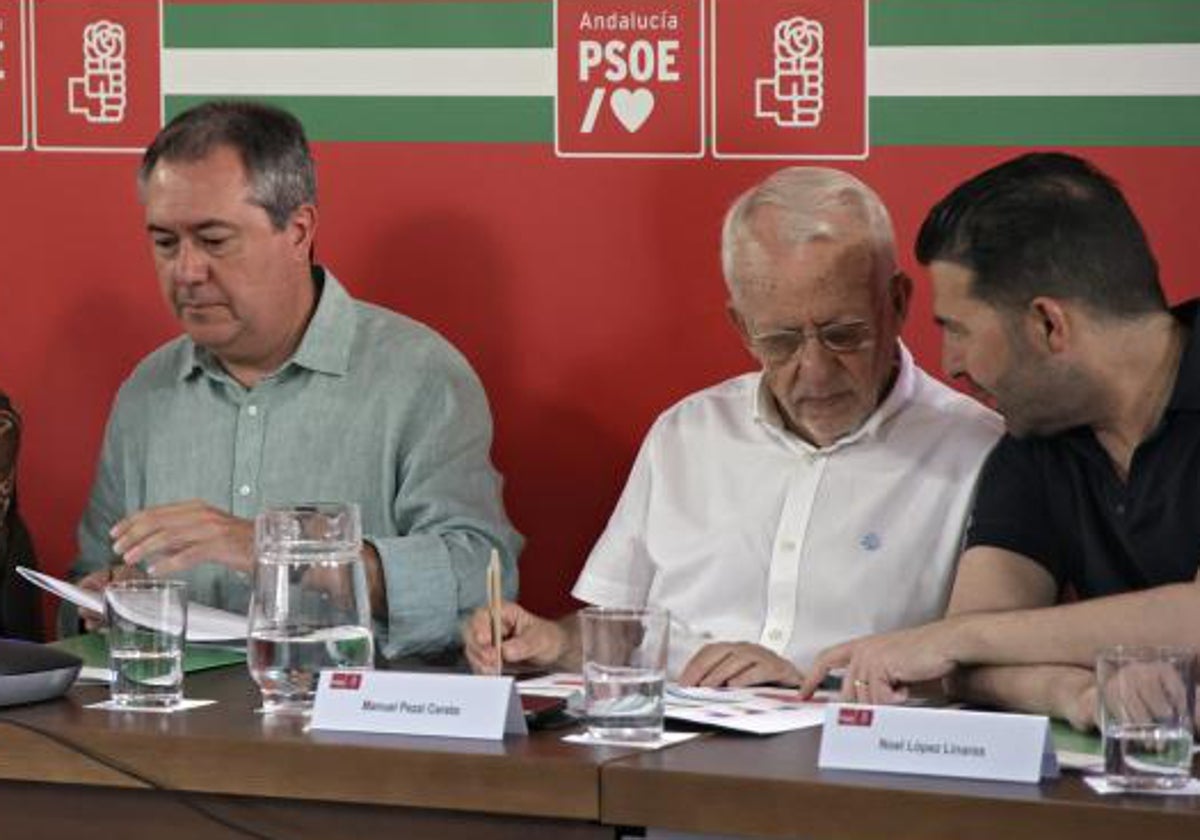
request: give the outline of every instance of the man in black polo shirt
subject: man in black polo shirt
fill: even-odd
[[[1079,727],[1092,726],[1096,710],[1092,666],[1099,648],[1118,643],[1200,645],[1200,339],[1195,330],[1200,300],[1168,309],[1144,232],[1116,185],[1091,164],[1068,154],[1028,154],[989,170],[956,188],[928,214],[917,240],[917,258],[931,269],[936,320],[942,326],[946,373],[965,379],[992,398],[1009,426],[984,468],[946,620],[907,631],[860,639],[824,651],[805,684],[810,692],[831,668],[844,667],[843,696],[860,702],[903,701],[912,683],[951,676],[957,691],[970,700],[1063,717]]]

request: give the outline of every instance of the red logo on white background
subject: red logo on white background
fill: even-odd
[[[25,94],[25,21],[23,5],[20,0],[0,0],[0,149],[23,149],[27,142],[27,118]]]
[[[157,131],[162,122],[160,86],[161,0],[33,0],[31,19],[31,71],[34,95],[33,132],[34,147],[40,149],[141,152]]]
[[[354,672],[334,672],[330,678],[330,689],[351,690],[357,691],[361,687],[362,681],[362,674]]]
[[[704,25],[703,0],[556,0],[555,10],[557,59],[556,152],[562,156],[621,157],[701,157],[704,152]]]
[[[866,55],[867,43],[867,0],[712,0],[711,30],[713,111],[712,128],[714,157],[734,158],[864,158],[868,152]]]
[[[871,727],[873,720],[873,710],[868,708],[842,708],[838,710],[838,724],[842,726]]]

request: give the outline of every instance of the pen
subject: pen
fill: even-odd
[[[487,587],[488,609],[491,628],[492,643],[496,650],[497,662],[494,674],[498,675],[502,672],[503,664],[501,645],[503,634],[501,618],[501,606],[502,594],[500,558],[497,550],[493,547],[487,570]]]

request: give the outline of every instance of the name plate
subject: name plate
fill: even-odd
[[[350,671],[328,670],[321,672],[312,713],[311,728],[362,732],[500,740],[506,734],[528,734],[520,701],[512,677],[476,676],[385,671]]]
[[[1047,716],[891,706],[869,706],[830,704],[826,709],[818,764],[820,768],[891,772],[1034,783],[1059,774]]]

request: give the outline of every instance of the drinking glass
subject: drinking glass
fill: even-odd
[[[111,699],[115,704],[131,708],[157,708],[177,705],[182,699],[183,666],[182,661],[187,615],[186,585],[183,581],[159,579],[138,579],[113,582],[105,590],[108,645],[111,674]]]
[[[372,667],[374,650],[368,591],[362,559],[362,538],[358,506],[340,503],[309,503],[270,508],[256,518],[256,558],[249,622],[248,663],[251,674],[262,691],[264,712],[309,714],[321,669],[366,669]]]
[[[1111,784],[1128,788],[1174,788],[1183,786],[1190,777],[1193,737],[1193,705],[1195,697],[1196,658],[1192,650],[1170,647],[1114,647],[1101,652],[1097,659],[1097,687],[1106,777]]]
[[[580,613],[582,639],[586,721],[590,735],[600,739],[631,742],[656,741],[662,736],[664,706],[663,697],[669,630],[669,612],[658,608],[620,609],[589,607]]]

